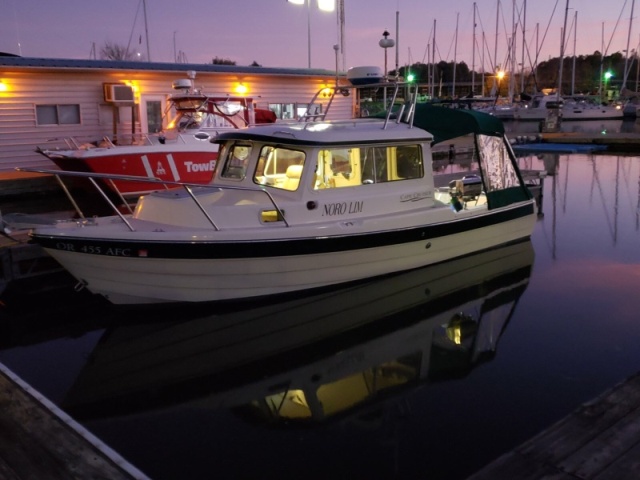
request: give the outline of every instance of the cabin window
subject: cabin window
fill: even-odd
[[[65,104],[63,105],[36,105],[36,116],[38,125],[60,125],[79,124],[81,123],[80,110],[79,104]]]
[[[318,154],[315,189],[319,189],[365,185],[370,184],[411,179],[422,178],[424,173],[420,145],[401,145],[399,146],[362,147],[321,150]]]
[[[228,150],[228,154],[225,156],[226,160],[224,167],[221,173],[221,177],[233,179],[242,179],[245,177],[248,163],[252,148],[250,145],[234,144]]]
[[[308,103],[268,103],[268,109],[274,112],[278,119],[296,119],[303,116],[307,113]],[[316,103],[311,105],[311,108],[308,114],[317,116],[322,114],[322,104]]]
[[[261,150],[256,171],[254,177],[255,184],[266,185],[286,190],[292,191],[297,190],[300,183],[305,156],[304,152],[295,150],[270,146],[264,146]]]
[[[150,133],[158,133],[163,130],[162,107],[162,101],[149,100],[145,102],[146,104],[146,112],[147,126],[146,131]]]

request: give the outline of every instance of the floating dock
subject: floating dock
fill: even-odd
[[[542,143],[555,144],[593,145],[604,146],[608,152],[616,152],[635,153],[640,151],[640,135],[636,133],[611,133],[607,132],[597,133],[559,132],[557,133],[544,133],[540,134],[540,140]]]
[[[94,480],[102,479],[117,480],[148,479],[148,477],[133,466],[41,395],[7,369],[4,365],[0,365],[0,478],[8,480],[44,479],[51,480]]]
[[[538,480],[542,479],[565,480],[636,480],[640,478],[640,372],[593,400],[583,405],[567,417],[471,476],[467,480]]]

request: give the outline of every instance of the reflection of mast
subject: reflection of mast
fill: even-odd
[[[617,241],[617,233],[618,233],[617,229],[619,213],[619,182],[620,162],[620,158],[618,155],[616,163],[616,174],[615,191],[614,214],[614,246]]]
[[[555,261],[556,257],[556,236],[557,214],[557,191],[558,175],[553,176],[552,191],[552,206],[553,204],[552,213],[552,257]]]
[[[637,231],[640,227],[640,176],[639,174],[638,183],[638,198],[636,206],[636,210],[635,214],[636,220],[636,229]]]
[[[615,224],[611,220],[606,208],[606,202],[597,170],[595,156],[592,161],[593,169],[593,174],[592,189],[594,184],[597,185],[603,207],[604,212],[607,223],[615,245],[617,240],[617,228]],[[615,207],[616,218],[617,220],[617,197],[618,183],[616,178],[616,209]]]

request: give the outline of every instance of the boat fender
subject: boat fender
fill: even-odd
[[[459,199],[458,195],[453,195],[451,198],[451,207],[454,212],[458,212],[462,210],[463,206]]]

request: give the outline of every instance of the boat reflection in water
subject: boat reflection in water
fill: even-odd
[[[261,421],[286,425],[306,424],[349,415],[363,407],[426,382],[464,376],[476,366],[494,358],[498,342],[528,284],[534,257],[531,243],[526,241],[432,266],[300,298],[231,313],[198,318],[182,322],[118,326],[107,329],[63,403],[64,408],[79,419],[94,419],[135,413],[185,403],[212,408],[233,408],[237,414]]]

